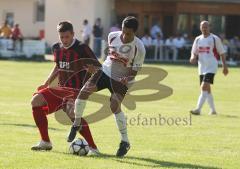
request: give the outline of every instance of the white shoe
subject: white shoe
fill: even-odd
[[[47,142],[42,140],[36,145],[31,147],[31,150],[39,151],[42,150],[51,150],[52,149],[52,145],[51,142]]]
[[[89,150],[88,155],[91,155],[89,156],[94,155],[100,155],[101,154],[99,150],[97,149],[96,149],[89,147]]]
[[[209,115],[217,115],[217,112],[216,111],[213,111],[209,112]]]
[[[193,109],[195,110],[190,110],[190,113],[194,115],[200,115],[201,111],[200,113],[199,109]]]

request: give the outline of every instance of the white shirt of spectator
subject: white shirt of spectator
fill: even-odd
[[[156,25],[155,25],[151,28],[150,33],[151,35],[154,39],[157,38],[157,35],[160,34],[162,38],[163,36],[163,34],[161,29],[160,26]]]
[[[173,39],[173,44],[176,48],[180,49],[178,48],[183,48],[185,44],[185,42],[184,38],[180,37],[181,38],[177,37]]]
[[[116,31],[118,32],[113,32],[108,35],[108,38],[109,52],[107,57],[103,64],[102,68],[104,73],[111,78],[119,82],[120,78],[127,77],[129,76],[129,68],[135,71],[136,71],[140,70],[144,61],[145,55],[146,52],[143,44],[141,40],[135,36],[133,41],[129,43],[125,44],[122,41],[120,37],[122,33],[122,31]]]
[[[82,36],[83,40],[86,40],[91,36],[92,30],[91,26],[88,24],[87,25],[83,25]]]
[[[198,70],[200,75],[204,75],[208,73],[214,73],[214,75],[217,71],[218,66],[218,62],[214,55],[213,51],[214,45],[214,41],[213,36],[215,39],[215,43],[218,54],[220,55],[225,53],[225,51],[221,41],[219,37],[213,34],[211,34],[207,37],[205,39],[203,35],[196,37],[193,44],[191,53],[197,55],[198,57]]]
[[[141,39],[145,47],[146,45],[147,47],[152,45],[152,38],[149,36],[143,36],[142,39]]]
[[[159,46],[164,45],[164,41],[161,39],[154,39],[152,43],[154,46]]]

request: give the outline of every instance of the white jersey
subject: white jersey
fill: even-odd
[[[143,44],[139,38],[135,37],[133,41],[129,43],[123,43],[120,37],[122,33],[122,31],[119,31],[115,32],[111,32],[108,37],[108,42],[109,52],[107,57],[103,64],[102,68],[104,73],[111,78],[117,81],[121,80],[119,79],[121,78],[129,76],[129,69],[136,71],[140,70],[144,61],[145,55],[145,49]]]
[[[217,71],[218,66],[218,62],[216,57],[216,53],[213,51],[214,47],[216,48],[218,54],[220,55],[225,53],[224,47],[223,46],[219,37],[213,34],[211,34],[207,37],[205,39],[203,35],[196,37],[193,44],[191,53],[197,55],[198,57],[198,70],[200,75],[203,75],[209,73],[214,73],[214,75]],[[215,41],[215,46],[214,44],[214,39]]]

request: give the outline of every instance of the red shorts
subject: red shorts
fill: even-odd
[[[79,92],[80,91],[72,88],[62,87],[55,87],[53,88],[47,88],[37,91],[39,92],[34,93],[34,95],[37,94],[42,94],[47,103],[46,107],[46,113],[49,114],[50,114],[64,108],[63,107],[65,102],[65,101],[71,99],[75,100]]]

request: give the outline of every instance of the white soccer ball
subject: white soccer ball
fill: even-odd
[[[75,140],[70,144],[69,151],[72,154],[82,156],[86,156],[88,154],[89,150],[89,146],[86,140],[84,139],[79,138]]]

